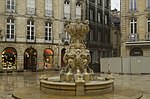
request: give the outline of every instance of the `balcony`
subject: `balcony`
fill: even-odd
[[[150,32],[147,32],[145,35],[145,39],[146,41],[150,41]]]
[[[139,41],[139,34],[129,34],[129,40],[130,41],[126,42],[126,46],[130,47],[137,46],[150,46],[150,32],[145,34],[145,39],[140,39]]]
[[[139,34],[138,33],[134,34],[130,33],[129,36],[129,42],[134,42],[139,40]]]

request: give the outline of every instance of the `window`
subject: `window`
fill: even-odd
[[[35,33],[34,24],[34,20],[28,20],[27,23],[27,41],[30,42],[34,42],[35,40]]]
[[[6,0],[7,12],[11,12],[11,13],[15,12],[15,0]]]
[[[98,5],[101,5],[102,7],[102,0],[97,0]]]
[[[105,0],[105,2],[104,3],[106,8],[109,8],[109,0]]]
[[[52,40],[52,23],[50,22],[46,22],[45,25],[45,42],[51,42]]]
[[[90,12],[89,16],[91,22],[92,20],[94,23],[95,19],[94,21],[95,17],[94,9],[90,9],[90,10],[89,14]]]
[[[70,19],[70,2],[69,1],[65,1],[64,4],[64,18]]]
[[[27,14],[35,14],[35,0],[27,0]]]
[[[93,34],[94,32],[92,28],[90,31],[90,41],[93,41]]]
[[[81,6],[78,2],[76,5],[76,17],[81,19]]]
[[[133,11],[137,10],[136,1],[137,0],[130,0],[130,5],[129,3],[130,7],[130,10]]]
[[[98,23],[101,23],[102,25],[102,12],[98,12],[98,17],[97,15],[98,19]]]
[[[68,44],[70,43],[71,37],[69,33],[68,33],[64,30],[65,26],[65,24],[63,25],[62,26],[63,31],[62,29],[63,33],[64,34],[60,34],[60,36],[62,40],[63,43]]]
[[[90,2],[95,3],[95,0],[90,0]]]
[[[101,29],[98,29],[98,41],[101,42]]]
[[[9,40],[14,40],[15,38],[15,20],[12,18],[7,18],[7,30],[6,39]]]
[[[150,9],[150,0],[147,0],[147,9]]]
[[[71,38],[69,34],[66,32],[65,33],[65,43],[67,40],[68,44],[70,42],[70,38]]]
[[[147,21],[148,33],[150,33],[150,19],[149,17]]]
[[[109,24],[109,20],[108,22],[109,18],[108,14],[105,14],[105,25],[108,25]]]
[[[45,16],[52,16],[52,0],[45,0]]]
[[[130,23],[130,27],[131,31],[130,29],[131,34],[136,34],[137,32],[137,20],[135,19],[131,19]]]
[[[117,48],[118,40],[118,36],[117,32],[114,32],[114,42],[113,40],[114,46],[113,44],[114,48]]]

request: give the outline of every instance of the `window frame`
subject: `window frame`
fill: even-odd
[[[135,0],[129,0],[129,10],[132,11],[136,11],[137,9],[137,1]]]
[[[28,20],[27,20],[27,37],[26,35],[27,42],[35,42],[35,24],[34,20]],[[29,25],[28,22],[28,21],[29,21]],[[29,27],[29,31],[28,29]],[[32,38],[33,36],[33,40]],[[33,23],[33,24],[32,25],[32,23]],[[33,27],[33,30],[32,29]],[[28,34],[28,32],[29,32],[29,33]],[[32,33],[33,32],[33,35]],[[29,37],[29,38],[28,39],[28,37]]]
[[[53,38],[52,31],[52,23],[50,22],[45,22],[45,34],[44,39],[46,43],[52,43]],[[46,31],[47,28],[47,33]],[[51,31],[50,32],[50,30],[51,30]],[[46,38],[47,38],[47,39],[46,40]],[[50,40],[50,38],[51,38],[51,39]]]
[[[6,0],[6,11],[12,13],[14,13],[16,10],[16,0]],[[14,5],[13,2],[12,1],[14,1]],[[9,1],[10,4],[8,4]],[[8,7],[9,5],[9,9]],[[13,7],[14,7],[14,8],[13,9]]]
[[[12,18],[7,18],[6,28],[7,26],[6,31],[6,40],[9,41],[15,41],[15,20]],[[8,28],[9,25],[9,30]],[[14,31],[13,33],[11,32]],[[9,19],[9,23],[8,21]],[[13,25],[13,29],[12,27]],[[12,21],[13,21],[13,22],[12,23]],[[8,33],[8,31],[9,31],[9,32]]]
[[[130,20],[130,33],[133,34],[137,34],[137,19],[134,18]],[[133,32],[132,33],[132,31],[133,31]]]

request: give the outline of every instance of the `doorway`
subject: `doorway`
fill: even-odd
[[[37,67],[37,52],[34,48],[30,47],[31,48],[27,48],[24,53],[24,69],[29,70],[36,71]]]

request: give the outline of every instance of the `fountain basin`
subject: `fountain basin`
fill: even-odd
[[[99,94],[112,92],[114,89],[114,81],[113,79],[101,81],[97,80],[98,81],[83,82],[85,81],[69,82],[61,82],[59,79],[59,77],[54,78],[53,76],[52,78],[48,78],[48,80],[40,80],[40,89],[41,91],[49,94],[62,95],[71,95],[75,96],[86,95],[97,95]]]

